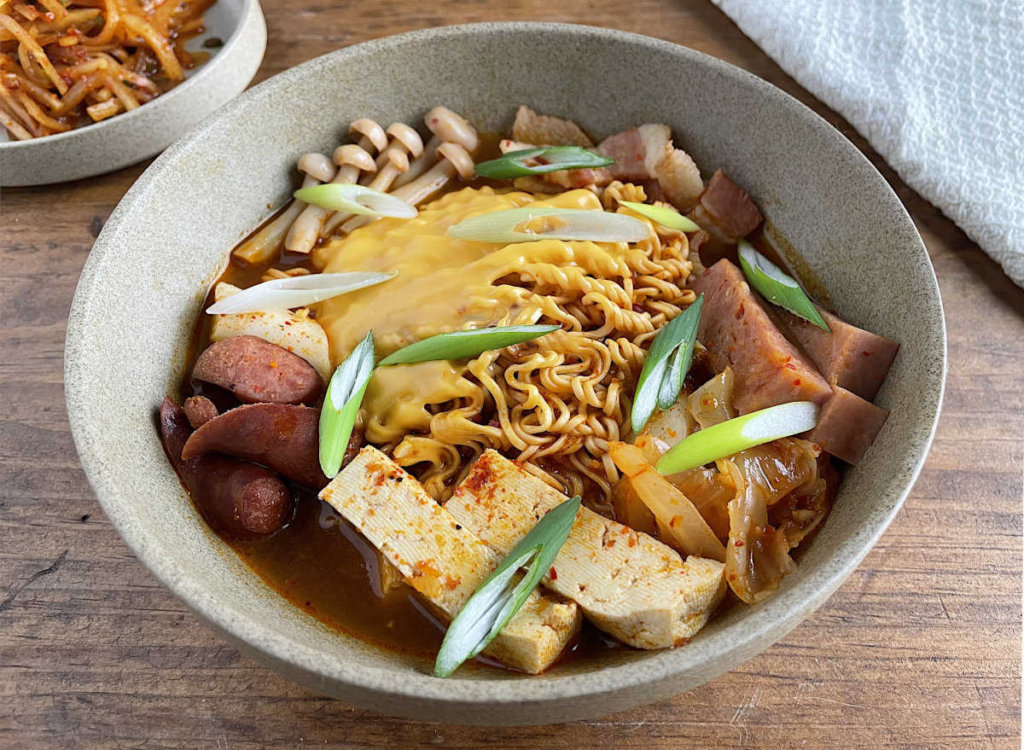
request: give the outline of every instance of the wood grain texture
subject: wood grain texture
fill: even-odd
[[[902,198],[928,246],[940,281],[949,327],[950,363],[946,400],[934,447],[912,495],[881,542],[837,594],[785,640],[726,676],[689,693],[646,708],[565,726],[518,729],[463,728],[410,723],[354,709],[299,688],[222,643],[142,568],[106,521],[84,479],[68,430],[61,383],[64,324],[80,269],[103,222],[143,167],[58,187],[4,191],[0,199],[0,683],[0,746],[5,747],[451,747],[878,747],[1020,747],[1022,461],[1024,457],[1024,294],[954,225],[902,183],[846,123],[797,86],[709,2],[484,0],[354,3],[311,0],[268,0],[269,46],[260,79],[347,44],[411,29],[482,20],[551,20],[617,27],[682,43],[748,69],[809,104],[865,151]]]

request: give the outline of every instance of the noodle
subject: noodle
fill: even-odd
[[[432,262],[453,264],[425,276],[399,266],[399,278],[387,286],[362,291],[326,304],[317,317],[329,332],[336,361],[371,326],[381,351],[390,351],[415,338],[466,325],[558,324],[563,328],[538,340],[483,354],[467,363],[436,362],[378,371],[363,403],[369,414],[365,435],[418,477],[432,497],[444,501],[477,456],[488,448],[497,449],[549,484],[571,495],[579,493],[594,510],[610,513],[612,489],[620,476],[607,454],[609,442],[623,439],[628,434],[631,399],[648,345],[663,326],[696,298],[685,286],[692,267],[686,235],[652,230],[648,238],[636,245],[546,241],[504,248],[477,242],[464,247],[448,237],[431,235],[469,211],[530,203],[538,198],[522,193],[467,188],[423,207],[415,226],[383,220],[324,247],[328,271],[376,268],[375,264]],[[543,199],[547,205],[599,208],[599,200],[589,191],[578,190]],[[641,187],[615,184],[607,189],[643,199]],[[381,257],[379,249],[386,245],[399,248],[393,258]],[[437,255],[435,240],[444,243],[445,256]]]
[[[134,109],[178,84],[195,62],[182,44],[203,31],[202,15],[215,0],[72,0],[65,4],[57,0],[37,0],[33,3],[0,3],[0,123],[12,139],[23,140],[63,132]]]

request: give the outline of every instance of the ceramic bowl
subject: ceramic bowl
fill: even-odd
[[[776,88],[735,67],[668,42],[604,29],[547,24],[484,24],[430,30],[382,39],[340,50],[280,74],[230,103],[168,150],[145,172],[109,219],[86,264],[71,310],[66,349],[66,389],[71,428],[89,480],[109,517],[138,558],[183,601],[240,647],[301,684],[360,706],[415,719],[478,724],[540,724],[598,715],[646,703],[694,687],[740,664],[788,633],[842,583],[882,534],[913,484],[930,445],[944,385],[945,335],[938,287],[924,247],[900,201],[864,156],[821,118]],[[830,518],[776,595],[757,607],[737,607],[714,621],[686,647],[660,652],[619,651],[601,662],[571,663],[538,677],[470,668],[445,681],[431,678],[425,664],[333,632],[280,598],[205,529],[166,461],[153,419],[161,399],[180,381],[189,331],[208,287],[224,265],[229,249],[290,193],[296,159],[309,150],[330,153],[353,118],[414,122],[437,103],[459,110],[485,132],[508,128],[517,105],[525,102],[542,111],[571,117],[596,134],[612,133],[644,121],[667,123],[707,175],[722,166],[757,198],[768,217],[801,252],[846,319],[903,343],[878,402],[892,414],[864,461],[848,473]]]
[[[266,25],[258,0],[218,0],[204,15],[205,32],[188,44],[189,49],[199,50],[206,39],[223,39],[224,46],[209,51],[213,53],[208,61],[188,72],[186,80],[171,90],[137,109],[91,125],[54,135],[26,141],[7,141],[5,132],[0,131],[0,186],[9,187],[58,183],[102,174],[139,162],[160,152],[187,130],[243,91],[256,74],[266,47]]]

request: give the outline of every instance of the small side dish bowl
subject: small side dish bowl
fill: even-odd
[[[139,162],[160,152],[187,130],[243,91],[256,74],[266,49],[267,30],[259,0],[218,0],[204,15],[205,32],[188,43],[189,50],[203,49],[204,40],[221,39],[224,46],[208,49],[212,54],[207,61],[188,72],[182,83],[143,106],[99,122],[62,133],[24,141],[4,140],[7,134],[0,129],[0,187],[29,186],[65,182],[106,173]]]
[[[66,346],[66,391],[70,422],[83,467],[104,509],[132,550],[157,578],[233,642],[288,677],[353,704],[414,719],[473,724],[542,724],[598,715],[650,702],[694,687],[736,666],[784,636],[826,600],[866,555],[905,499],[928,452],[942,397],[945,372],[945,328],[937,284],[925,248],[898,198],[864,156],[827,122],[770,84],[720,61],[667,42],[606,29],[547,24],[484,24],[428,30],[369,42],[321,57],[275,77],[226,106],[162,155],[137,182],[110,218],[86,264],[71,311]],[[756,606],[732,609],[715,619],[687,646],[663,652],[618,651],[601,661],[570,662],[539,677],[467,668],[449,680],[434,679],[423,661],[385,651],[328,629],[274,593],[204,526],[164,457],[153,415],[182,375],[190,331],[207,289],[226,261],[229,249],[290,194],[295,160],[306,151],[331,151],[353,117],[411,121],[441,103],[463,114],[484,132],[506,129],[519,103],[573,119],[595,134],[612,133],[640,122],[666,122],[708,176],[720,166],[757,197],[767,217],[800,252],[846,319],[903,344],[877,402],[892,414],[864,461],[848,472],[829,520],[775,596]]]

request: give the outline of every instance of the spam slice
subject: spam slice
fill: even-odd
[[[728,256],[735,257],[735,247],[739,239],[748,235],[762,223],[764,217],[748,194],[719,169],[713,175],[689,215],[708,236],[699,249],[699,256],[704,265],[709,266],[720,258]]]
[[[487,576],[497,567],[501,558],[432,499],[414,478],[376,448],[366,445],[344,470],[337,475],[319,495],[359,530],[403,576],[406,583],[414,588],[448,619],[453,618]],[[542,672],[555,660],[581,627],[581,616],[578,606],[538,589],[484,652],[510,666],[535,674]]]
[[[824,405],[819,414],[818,422],[814,429],[800,436],[820,445],[827,452],[850,464],[856,464],[861,460],[888,416],[888,411],[869,402],[844,388],[836,387],[833,395]]]
[[[831,388],[809,359],[781,333],[766,310],[760,297],[751,290],[739,268],[724,258],[690,283],[694,290],[705,295],[698,336],[706,347],[711,365],[717,373],[731,366],[734,373],[734,405],[741,414],[792,401],[811,401],[822,405],[831,395]]]
[[[581,507],[572,530],[544,582],[547,587],[578,603],[592,623],[628,645],[643,649],[657,649],[680,645],[694,635],[706,622],[725,594],[724,566],[716,561],[690,556],[685,563],[675,551],[652,538]],[[491,449],[480,456],[444,508],[460,523],[474,532],[485,544],[506,555],[543,515],[566,499],[563,495]]]
[[[869,401],[873,400],[884,380],[898,351],[899,344],[892,340],[861,329],[819,307],[819,311],[830,330],[826,331],[780,308],[775,316],[782,329],[811,359],[828,382],[850,391],[860,397]]]

